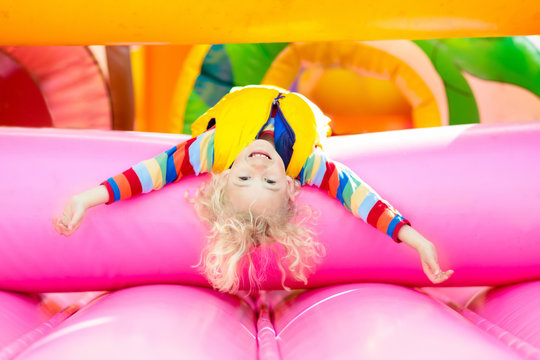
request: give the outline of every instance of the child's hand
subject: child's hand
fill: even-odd
[[[441,271],[438,261],[437,252],[435,246],[409,225],[405,225],[399,230],[398,237],[399,239],[416,250],[420,256],[423,270],[429,280],[436,284],[446,281],[454,272],[453,270]]]
[[[109,195],[107,190],[104,185],[99,185],[80,194],[73,196],[68,202],[64,209],[62,216],[53,218],[53,223],[56,231],[62,235],[69,236],[78,229],[82,222],[86,210],[94,206],[107,203],[109,199]]]
[[[65,207],[62,215],[53,219],[54,228],[58,233],[62,235],[69,236],[79,228],[82,222],[85,213],[87,209],[87,207],[84,201],[81,197],[76,195],[71,198],[68,202]]]
[[[446,281],[454,272],[453,270],[441,271],[438,261],[437,257],[437,253],[434,245],[431,242],[427,241],[420,245],[417,249],[421,259],[422,267],[424,272],[432,283],[437,284]]]

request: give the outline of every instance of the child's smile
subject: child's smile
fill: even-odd
[[[255,140],[249,145],[238,155],[229,171],[226,189],[228,196],[236,211],[251,211],[258,215],[273,213],[277,211],[287,204],[290,196],[289,195],[294,189],[294,181],[286,175],[283,161],[270,142],[263,140]]]

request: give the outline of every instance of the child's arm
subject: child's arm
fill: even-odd
[[[433,244],[411,227],[409,221],[402,217],[400,213],[385,201],[368,185],[364,182],[351,170],[342,164],[330,160],[318,147],[307,160],[298,177],[302,185],[313,185],[327,191],[329,195],[339,200],[345,208],[366,222],[392,238],[395,242],[404,242],[416,250],[421,258],[423,269],[427,277],[434,283],[445,281],[454,271],[441,272],[438,263],[436,250]]]
[[[304,165],[298,177],[302,185],[311,185],[316,186],[323,190],[327,191],[330,196],[339,200],[345,208],[355,216],[360,218],[365,222],[391,237],[395,242],[402,242],[398,237],[399,230],[405,225],[410,225],[409,221],[400,215],[401,214],[380,197],[371,187],[362,180],[351,170],[343,164],[328,159],[325,153],[321,149],[316,148]]]
[[[69,200],[61,216],[54,218],[53,223],[57,232],[63,235],[70,235],[79,228],[87,209],[100,204],[110,204],[116,201],[126,199],[141,193],[147,193],[153,190],[157,190],[170,183],[179,181],[182,177],[192,174],[198,174],[210,171],[213,165],[213,148],[214,130],[212,129],[198,136],[178,145],[151,159],[143,161],[131,168],[105,181],[96,187],[74,196]]]
[[[198,136],[180,144],[151,159],[143,161],[122,173],[110,178],[102,183],[106,188],[109,194],[109,201],[105,204],[110,204],[119,200],[123,200],[139,194],[161,189],[165,185],[178,181],[185,176],[194,174],[198,175],[212,170],[214,145],[213,146],[214,134],[214,128]]]

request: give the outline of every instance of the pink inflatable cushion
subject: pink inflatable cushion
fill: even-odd
[[[0,158],[7,175],[0,177],[0,195],[3,205],[0,209],[0,288],[41,292],[60,291],[102,290],[155,282],[170,282],[208,286],[207,282],[192,266],[197,263],[206,234],[205,228],[183,197],[187,189],[193,195],[202,178],[191,177],[152,193],[108,206],[101,206],[89,211],[81,228],[69,239],[56,234],[51,224],[53,216],[60,214],[70,196],[89,188],[145,159],[155,156],[186,138],[181,136],[89,131],[29,130],[0,128]],[[454,268],[457,273],[445,284],[457,286],[506,284],[540,277],[540,224],[536,210],[540,197],[538,190],[540,167],[532,165],[540,156],[540,122],[509,125],[474,125],[412,130],[331,138],[325,148],[332,157],[348,165],[407,217],[418,230],[437,245],[442,269]],[[316,229],[328,255],[309,280],[308,287],[359,281],[391,282],[419,286],[431,285],[422,271],[416,252],[402,244],[395,244],[389,237],[354,217],[337,201],[316,188],[305,188],[299,201],[311,204],[321,215]],[[280,274],[272,265],[264,288],[280,288]],[[287,281],[288,286],[301,288],[305,285]]]
[[[173,285],[151,285],[121,290],[105,296],[75,314],[57,327],[55,331],[29,347],[16,359],[145,359],[257,359],[257,349],[254,313],[248,305],[237,297],[219,294],[207,289]]]
[[[524,283],[491,289],[479,295],[469,304],[468,308],[497,326],[507,331],[511,334],[536,348],[536,358],[540,358],[540,281],[533,281]]]
[[[477,328],[454,311],[411,289],[387,284],[349,284],[308,291],[294,298],[290,298],[277,305],[274,311],[275,332],[282,359],[393,359],[405,357],[411,359],[519,359],[520,357],[496,339]]]
[[[0,349],[1,349],[41,324],[51,316],[40,306],[40,299],[36,297],[0,291]]]
[[[42,306],[46,308],[49,313],[56,313],[72,305],[80,306],[84,305],[102,294],[102,292],[75,292],[71,293],[41,293],[42,302]]]
[[[428,295],[448,305],[457,310],[464,308],[471,300],[473,298],[480,293],[485,291],[491,287],[484,286],[477,286],[473,287],[426,287],[418,289],[419,291]]]

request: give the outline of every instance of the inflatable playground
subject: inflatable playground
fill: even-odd
[[[540,197],[540,5],[537,1],[525,0],[519,7],[503,1],[481,2],[377,2],[314,3],[303,0],[251,3],[240,0],[218,3],[205,0],[198,2],[95,1],[85,4],[30,1],[0,5],[0,154],[3,175],[0,180],[0,359],[396,359],[540,359],[540,216],[536,210]],[[274,85],[309,97],[331,118],[332,135],[324,146],[330,157],[349,166],[403,213],[438,248],[440,267],[456,271],[449,280],[435,287],[426,277],[413,249],[396,243],[347,212],[340,203],[316,188],[304,187],[299,200],[320,212],[315,230],[327,254],[305,284],[286,279],[283,290],[277,258],[267,262],[263,245],[252,254],[267,274],[261,290],[234,295],[215,292],[196,268],[207,231],[184,196],[195,192],[205,176],[193,176],[149,194],[89,210],[80,229],[68,238],[56,234],[51,222],[72,195],[190,138],[191,124],[234,87],[252,84]]]

